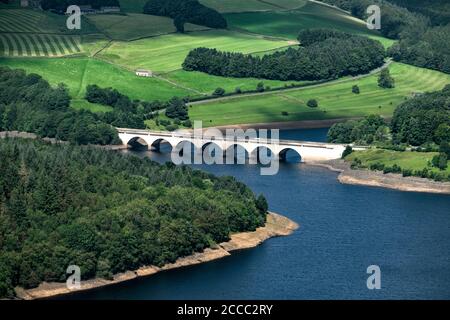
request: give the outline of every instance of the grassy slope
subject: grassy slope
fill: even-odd
[[[362,161],[362,165],[368,167],[372,164],[377,163],[382,163],[386,166],[392,167],[395,163],[403,169],[420,170],[427,168],[435,172],[445,172],[448,176],[450,173],[450,166],[444,171],[442,171],[435,167],[429,166],[429,163],[437,153],[433,152],[424,153],[420,152],[401,152],[389,150],[373,149],[374,150],[358,151],[354,152],[345,158],[348,161],[353,161],[356,157]]]
[[[268,3],[266,3],[259,0],[244,0],[246,1],[238,0],[200,0],[199,2],[206,6],[214,9],[222,13],[237,12],[260,11],[274,10],[278,8]]]
[[[190,108],[190,117],[195,120],[203,120],[207,126],[233,124],[258,123],[282,121],[315,120],[365,116],[371,114],[391,115],[396,106],[413,93],[418,92],[430,91],[442,89],[444,85],[450,83],[450,75],[438,72],[397,63],[393,63],[390,68],[391,72],[396,81],[396,89],[382,89],[377,86],[377,75],[373,75],[366,78],[338,83],[332,83],[313,88],[307,88],[284,92],[276,92],[265,95],[224,100],[195,105]],[[319,108],[310,108],[305,105],[308,99],[317,99],[319,103]],[[357,95],[351,92],[351,87],[356,84],[360,87],[361,93]],[[283,111],[289,112],[288,116],[281,115]]]
[[[298,10],[286,11],[247,13],[227,14],[226,18],[231,28],[242,29],[255,33],[292,39],[296,39],[300,30],[310,28],[330,28],[352,33],[371,37],[380,41],[386,46],[390,46],[393,41],[380,36],[375,32],[368,30],[364,22],[348,15],[336,9],[310,2]]]
[[[93,25],[91,24],[83,17],[82,22],[82,28],[79,30],[71,30],[67,29],[66,24],[67,17],[44,11],[25,9],[5,9],[0,6],[0,25],[1,23],[0,31],[11,32],[51,33],[66,34],[83,34],[92,33],[97,31]]]
[[[99,57],[120,65],[126,66],[133,69],[140,68],[147,68],[159,73],[173,71],[181,68],[182,63],[190,50],[202,46],[228,51],[235,51],[247,53],[270,50],[288,45],[287,41],[271,41],[240,33],[223,30],[211,30],[184,34],[174,34],[128,42],[115,42],[107,49],[103,51]]]
[[[237,78],[214,76],[199,72],[187,72],[182,70],[171,72],[163,75],[163,77],[182,85],[196,90],[204,94],[211,94],[216,88],[220,87],[226,90],[227,93],[234,92],[238,86],[243,91],[254,90],[259,82],[263,82],[265,86],[269,86],[272,88],[283,87],[292,83],[298,84],[303,83],[307,83],[306,81],[302,82],[295,81],[289,82],[283,81],[248,78]]]
[[[128,71],[108,63],[88,58],[74,58],[58,59],[37,58],[33,59],[0,59],[0,65],[5,65],[15,68],[22,68],[29,72],[39,73],[53,85],[62,82],[66,83],[70,90],[72,97],[79,99],[84,96],[86,84],[96,84],[102,87],[113,87],[134,99],[152,100],[156,99],[165,100],[175,96],[185,96],[191,94],[192,92],[179,88],[162,80],[154,78],[141,78]]]
[[[129,13],[126,15],[116,15],[112,14],[104,15],[94,15],[88,16],[89,21],[99,30],[112,39],[128,41],[141,38],[166,34],[176,32],[172,19],[165,17],[133,13]],[[209,28],[186,23],[186,31],[204,30]]]

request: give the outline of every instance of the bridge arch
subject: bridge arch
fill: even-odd
[[[212,160],[214,163],[221,164],[223,163],[224,155],[224,151],[221,146],[214,142],[215,141],[210,141],[208,142],[203,144],[201,149],[202,153],[203,161],[208,164],[212,164]]]
[[[127,147],[128,147],[132,149],[138,149],[142,150],[145,149],[149,149],[149,146],[146,140],[141,137],[137,136],[130,139],[126,142]]]
[[[269,147],[265,146],[258,146],[251,151],[250,154],[251,163],[261,163],[266,164],[271,161],[270,160],[270,159],[274,159],[276,155],[275,154]]]
[[[187,140],[183,140],[179,142],[178,142],[174,148],[173,147],[172,152],[176,152],[179,156],[184,158],[185,160],[188,159],[192,162],[189,163],[194,163],[194,154],[200,150],[194,143],[195,142]],[[190,154],[185,154],[187,152]]]
[[[298,163],[302,162],[302,157],[300,153],[300,152],[293,148],[284,148],[279,152],[278,156],[281,161],[292,163]]]
[[[150,149],[153,151],[160,152],[164,152],[171,153],[174,147],[171,142],[163,138],[158,138],[153,141],[151,141],[150,145]]]
[[[234,144],[229,145],[225,151],[225,155],[227,162],[227,164],[244,164],[249,163],[250,157],[250,153],[246,147],[238,143],[234,143]]]

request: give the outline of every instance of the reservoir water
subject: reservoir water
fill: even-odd
[[[263,193],[269,201],[270,210],[284,215],[299,223],[300,227],[292,236],[270,239],[257,248],[235,253],[230,257],[204,264],[160,273],[153,276],[70,296],[63,299],[450,299],[450,196],[396,191],[378,188],[343,185],[336,180],[337,174],[326,169],[297,163],[282,163],[279,172],[276,176],[260,176],[258,166],[242,165],[195,166],[218,175],[232,175],[249,186],[256,194]],[[279,133],[282,139],[325,141],[327,129],[311,129],[307,130],[289,130]],[[367,269],[371,265],[378,265],[381,270],[381,290],[368,290],[366,284],[368,278]],[[141,155],[149,156],[158,161],[168,161],[169,155],[147,152]]]

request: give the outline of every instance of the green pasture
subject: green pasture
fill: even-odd
[[[8,66],[12,68],[21,68],[28,72],[32,72],[40,74],[53,85],[63,82],[67,85],[73,98],[80,99],[84,97],[86,84],[96,84],[102,87],[112,87],[129,96],[134,99],[149,100],[167,100],[174,96],[186,96],[193,93],[191,91],[180,88],[163,80],[155,78],[148,78],[138,77],[133,73],[108,63],[94,59],[83,57],[85,58],[62,58],[58,59],[44,58],[40,58],[0,59],[0,66]]]
[[[397,151],[378,149],[370,149],[363,151],[356,151],[346,157],[346,161],[352,161],[356,158],[360,159],[363,166],[368,168],[372,164],[381,163],[386,166],[391,167],[395,164],[399,166],[403,169],[420,170],[427,168],[435,172],[445,172],[448,176],[450,173],[450,166],[448,166],[446,170],[442,171],[437,168],[431,166],[430,164],[433,157],[439,153],[435,152],[415,152],[407,151],[403,152]]]
[[[268,86],[272,88],[278,88],[288,86],[292,84],[307,84],[308,82],[270,80],[251,78],[236,78],[215,76],[200,72],[189,72],[181,70],[177,70],[163,75],[163,77],[183,86],[190,88],[204,94],[211,94],[218,87],[225,89],[226,93],[233,93],[238,86],[243,91],[255,90],[258,83],[263,82],[264,86]]]
[[[102,113],[112,111],[113,109],[112,107],[99,104],[91,103],[84,99],[74,99],[72,100],[71,101],[71,106],[73,109],[80,110],[88,110],[92,112],[98,113]]]
[[[200,0],[200,4],[201,3],[206,6],[214,9],[222,13],[239,12],[262,11],[276,10],[278,8],[268,2],[264,1],[256,0],[244,0],[246,1],[238,0]]]
[[[26,56],[31,57],[37,57],[41,56],[48,57],[55,57],[80,53],[82,48],[79,36],[73,36],[53,34],[4,33],[0,33],[0,56],[18,57],[22,57]]]
[[[128,41],[148,37],[172,33],[176,32],[172,19],[165,17],[134,13],[129,13],[125,15],[111,14],[90,15],[87,18],[98,30],[113,40],[119,40]],[[185,24],[185,31],[190,31],[205,30],[209,28],[190,24]]]
[[[378,75],[372,75],[365,78],[339,80],[325,84],[286,91],[275,92],[254,96],[232,97],[219,101],[213,101],[191,106],[189,110],[192,120],[203,120],[206,126],[213,126],[235,124],[260,123],[283,121],[314,120],[361,117],[371,114],[378,114],[388,116],[392,115],[393,111],[398,104],[417,93],[442,89],[445,85],[450,83],[450,75],[439,72],[398,63],[393,63],[390,67],[391,74],[396,82],[396,87],[392,89],[383,89],[377,86]],[[305,105],[309,99],[317,99],[319,108],[311,108]],[[358,94],[352,93],[352,85],[358,85],[362,93]],[[282,115],[285,111],[289,115]]]
[[[247,53],[261,52],[289,45],[289,41],[279,40],[270,40],[241,33],[224,30],[208,30],[182,34],[172,34],[156,37],[143,39],[130,42],[122,42],[118,41],[114,42],[106,49],[102,51],[99,57],[116,64],[124,66],[131,69],[143,68],[152,70],[153,72],[162,73],[181,69],[182,63],[190,50],[199,47],[203,47],[216,48],[220,50],[227,51]]]
[[[84,34],[96,32],[96,28],[83,17],[82,19],[81,30],[68,30],[66,24],[67,17],[63,15],[59,15],[41,10],[21,9],[6,9],[0,8],[0,32],[21,33],[47,33],[70,34]]]
[[[225,14],[230,28],[248,31],[254,33],[286,38],[291,39],[296,39],[300,30],[311,28],[328,28],[370,37],[378,40],[388,48],[394,41],[383,37],[376,32],[368,30],[364,22],[345,13],[337,9],[312,2],[309,2],[299,9],[287,11],[239,13]]]

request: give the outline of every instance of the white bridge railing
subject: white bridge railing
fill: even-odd
[[[261,138],[241,138],[237,136],[232,138],[226,137],[221,138],[204,136],[202,135],[199,140],[208,141],[223,141],[232,142],[253,143],[257,144],[266,145],[277,144],[281,146],[286,146],[305,147],[312,148],[333,149],[336,145],[336,144],[291,140],[273,140],[269,138],[259,139]],[[194,133],[175,132],[158,131],[137,129],[120,128],[116,128],[119,134],[126,134],[140,136],[147,136],[168,137],[175,138],[192,140],[199,139]]]

